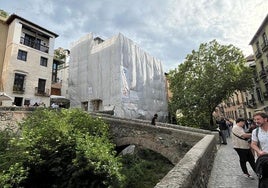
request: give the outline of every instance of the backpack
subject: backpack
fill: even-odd
[[[260,146],[261,148],[258,136],[259,132],[259,127],[257,127],[256,130],[257,144],[257,145],[261,150]]]
[[[268,154],[264,154],[266,155],[263,155],[259,157],[258,158],[256,162],[256,173],[259,179],[259,188],[267,188],[268,186]]]

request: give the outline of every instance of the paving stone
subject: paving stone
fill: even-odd
[[[258,179],[256,175],[251,168],[248,162],[247,164],[248,170],[250,174],[254,177],[254,180],[244,177],[239,162],[239,158],[236,152],[233,148],[233,146],[231,138],[227,138],[228,145],[220,145],[217,152],[214,162],[211,174],[209,181],[208,188],[257,188],[258,186]]]

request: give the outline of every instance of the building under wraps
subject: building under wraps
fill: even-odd
[[[75,107],[82,108],[87,111],[113,111],[114,116],[126,118],[151,119],[156,112],[160,120],[166,119],[168,114],[167,105],[167,96],[166,79],[160,61],[143,51],[132,41],[121,34],[115,36],[104,41],[99,37],[94,38],[93,34],[89,34],[72,44],[70,56],[69,89],[69,94],[71,103],[71,107]]]

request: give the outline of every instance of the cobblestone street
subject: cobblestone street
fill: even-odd
[[[240,167],[239,162],[239,158],[236,152],[233,148],[232,140],[233,139],[229,138],[227,139],[228,145],[220,145],[218,149],[217,155],[216,155],[210,179],[209,180],[208,188],[257,188],[258,186],[258,179],[256,175],[253,171],[248,163],[247,164],[247,165],[249,172],[254,178],[253,180],[243,176],[243,173]]]

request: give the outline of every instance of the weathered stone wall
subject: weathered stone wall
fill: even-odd
[[[193,147],[186,154],[180,161],[154,188],[167,188],[165,187],[174,188],[206,188],[208,183],[216,151],[216,140],[214,135],[207,135],[202,139]]]
[[[114,118],[103,117],[103,119],[109,124],[110,128],[110,132],[112,136],[114,142],[117,146],[121,146],[133,144],[149,149],[158,153],[170,160],[174,165],[178,163],[188,150],[192,147],[200,140],[205,136],[205,134],[193,132],[187,132],[187,131],[158,126],[151,126],[148,122],[144,123],[132,122],[132,121]]]
[[[154,187],[159,188],[206,188],[208,183],[216,151],[216,147],[218,140],[218,133],[204,130],[181,126],[162,123],[158,122],[156,127],[151,125],[150,122],[142,120],[134,120],[128,121],[122,118],[118,119],[114,119],[106,115],[101,117],[107,121],[112,128],[112,136],[114,134],[115,142],[118,146],[120,145],[135,144],[142,145],[147,148],[160,153],[174,163],[175,167]],[[183,143],[187,143],[193,147],[188,152],[182,147]],[[165,149],[166,147],[172,149]]]
[[[18,127],[18,123],[22,121],[24,119],[22,118],[28,117],[26,116],[32,112],[30,111],[18,111],[13,108],[12,107],[12,111],[9,107],[9,110],[5,110],[5,108],[0,108],[0,130],[2,130],[7,129],[16,131]]]

